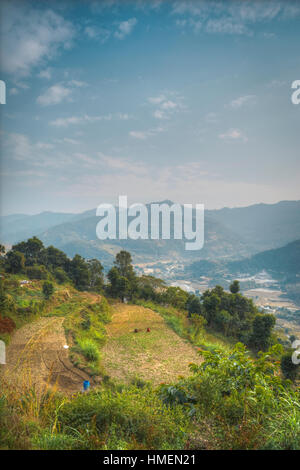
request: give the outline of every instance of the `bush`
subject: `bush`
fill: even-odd
[[[275,346],[267,353],[260,353],[258,360],[253,360],[242,344],[237,344],[233,351],[227,353],[219,351],[211,352],[201,352],[205,360],[200,366],[191,364],[191,370],[195,373],[192,378],[182,380],[174,385],[162,385],[160,389],[160,395],[163,402],[172,406],[178,403],[184,404],[190,416],[194,416],[195,422],[200,424],[204,419],[209,419],[218,431],[214,433],[214,441],[213,448],[236,449],[250,449],[261,448],[300,449],[300,401],[299,393],[291,388],[290,382],[283,382],[279,376],[279,368],[277,359],[282,352],[282,347]]]
[[[88,360],[96,362],[100,360],[100,353],[97,345],[93,340],[89,339],[79,339],[78,342],[79,347],[82,353],[86,358]]]
[[[54,276],[56,280],[59,284],[63,284],[70,281],[70,280],[65,271],[61,268],[56,268],[53,273]]]
[[[39,280],[44,280],[48,278],[48,273],[45,267],[43,266],[36,265],[32,266],[28,266],[26,269],[26,273],[29,278],[29,279],[34,280],[34,279]]]
[[[290,350],[284,354],[281,359],[281,370],[285,378],[290,380],[295,381],[298,373],[299,367],[299,366],[293,363],[292,360],[292,355],[294,351]]]
[[[47,299],[49,299],[52,295],[54,291],[54,287],[52,283],[48,281],[45,281],[42,288],[44,296]]]
[[[81,430],[81,434],[94,432],[94,440],[102,441],[103,448],[114,449],[144,448],[151,449],[179,449],[184,447],[188,420],[179,406],[172,409],[163,405],[155,393],[148,388],[140,389],[133,387],[128,387],[119,392],[109,390],[92,392],[83,395],[79,395],[60,409],[58,417],[60,425],[64,432],[74,429]]]

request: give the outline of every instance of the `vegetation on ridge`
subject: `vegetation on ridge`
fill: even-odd
[[[274,317],[259,313],[251,301],[240,294],[238,282],[234,282],[227,293],[220,285],[205,292],[200,298],[175,287],[169,287],[162,281],[149,276],[138,277],[133,270],[130,253],[122,251],[116,256],[115,262],[105,281],[101,264],[98,260],[87,261],[77,255],[71,260],[65,254],[53,247],[46,248],[36,237],[15,246],[6,254],[1,250],[0,308],[0,336],[8,344],[12,331],[28,324],[35,325],[41,316],[63,322],[69,353],[76,374],[87,374],[92,383],[91,391],[84,393],[63,393],[56,384],[46,383],[42,391],[28,380],[21,388],[15,386],[1,374],[0,409],[0,448],[5,449],[272,449],[300,449],[300,397],[297,385],[298,368],[291,366],[291,351],[284,351],[273,333]],[[153,364],[154,350],[157,364],[179,372],[174,359],[179,352],[181,341],[187,342],[184,354],[191,354],[190,373],[184,372],[181,377],[170,376],[157,386]],[[133,356],[129,354],[131,374],[109,376],[112,364],[107,360],[113,347],[115,367],[122,367],[122,351],[137,353],[142,366],[149,363],[146,376],[135,374]],[[127,314],[137,323],[139,314],[143,333],[129,321],[118,324]],[[156,320],[159,326],[157,332],[150,330]],[[175,342],[168,342],[166,336],[171,337],[170,328]],[[148,334],[146,318],[152,321]],[[198,346],[199,360],[196,352]]]

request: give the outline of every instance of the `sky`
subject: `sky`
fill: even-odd
[[[300,177],[299,142],[300,106],[291,102],[293,80],[300,80],[299,38],[300,34],[300,1],[242,1],[164,0],[41,1],[1,1],[1,32],[0,79],[6,82],[6,105],[0,104],[1,172],[1,214],[38,213],[44,211],[79,212],[97,207],[100,203],[117,203],[119,195],[127,195],[130,203],[170,200],[181,203],[204,204],[207,209],[300,199]]]

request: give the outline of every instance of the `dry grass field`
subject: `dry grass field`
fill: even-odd
[[[26,389],[32,387],[38,391],[42,392],[50,387],[67,394],[77,392],[81,390],[83,380],[90,378],[84,372],[79,370],[73,366],[68,357],[68,350],[65,349],[66,341],[63,325],[64,318],[53,317],[51,318],[42,318],[35,322],[25,325],[15,332],[7,349],[7,363],[3,370],[2,378],[7,385],[9,384],[15,388]]]
[[[135,305],[115,304],[112,322],[107,325],[108,341],[102,350],[104,370],[113,378],[127,382],[137,377],[144,380],[157,384],[164,382],[170,382],[181,376],[189,376],[189,362],[201,363],[201,359],[196,350],[190,343],[182,339],[166,325],[162,317],[150,309]],[[151,332],[146,332],[149,327]],[[137,334],[133,331],[137,329]]]

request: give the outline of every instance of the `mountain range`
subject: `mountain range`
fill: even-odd
[[[34,215],[15,214],[0,217],[0,241],[8,246],[35,235],[40,238],[46,246],[53,245],[61,249],[69,256],[73,256],[78,253],[86,258],[99,258],[105,266],[111,264],[114,255],[121,249],[125,249],[131,252],[135,262],[143,262],[167,259],[180,260],[188,264],[198,259],[210,261],[235,261],[250,257],[262,251],[276,249],[300,239],[300,201],[282,201],[275,204],[258,204],[246,207],[236,208],[225,208],[218,210],[205,210],[205,241],[203,249],[198,252],[185,251],[185,240],[99,240],[96,235],[96,226],[100,219],[96,214],[95,209],[78,214],[53,212],[44,212]],[[170,206],[172,201],[163,201]]]

